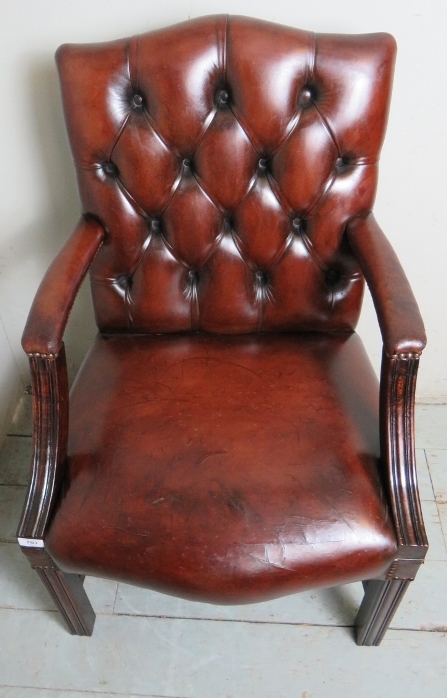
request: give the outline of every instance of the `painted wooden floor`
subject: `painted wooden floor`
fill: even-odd
[[[117,696],[187,698],[378,698],[445,698],[447,691],[447,406],[419,406],[417,412],[417,454],[420,488],[430,548],[427,561],[406,596],[388,634],[379,648],[358,648],[352,637],[352,625],[362,594],[361,584],[304,593],[257,605],[224,607],[188,602],[130,586],[92,578],[86,579],[86,587],[97,617],[93,638],[72,637],[65,631],[44,588],[15,543],[15,531],[24,496],[30,460],[30,399],[25,397],[0,456],[0,696],[7,698],[110,698]]]

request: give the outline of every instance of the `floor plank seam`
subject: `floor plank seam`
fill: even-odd
[[[75,689],[42,687],[38,687],[31,685],[22,685],[0,684],[0,688],[8,688],[17,689],[15,688],[37,691],[59,692],[62,691],[66,693],[80,694],[84,693],[90,695],[105,696],[122,696],[134,698],[188,698],[185,696],[160,694],[134,693],[129,694],[128,692],[124,693],[107,690],[108,691],[99,691],[88,689]]]
[[[117,598],[119,587],[119,583],[118,581],[116,588],[113,605],[112,610],[112,614],[116,613],[115,612],[115,609]]]
[[[165,615],[161,616],[155,615],[113,613],[117,617],[142,618],[165,620],[178,620],[199,621],[222,623],[235,623],[257,625],[273,625],[295,627],[316,627],[339,628],[354,628],[354,624],[350,625],[323,623],[313,623],[278,621],[250,620],[242,619],[208,618],[199,618],[191,616],[169,616]]]
[[[427,456],[427,449],[423,449],[426,464],[429,476],[434,498],[436,502],[436,495],[432,475],[430,468],[429,460]]]

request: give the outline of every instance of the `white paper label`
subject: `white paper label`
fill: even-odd
[[[23,547],[34,548],[44,548],[44,541],[40,539],[31,539],[19,537],[17,538],[19,545]]]

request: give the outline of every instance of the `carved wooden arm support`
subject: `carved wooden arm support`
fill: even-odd
[[[65,353],[62,338],[70,310],[83,279],[104,238],[104,232],[98,221],[82,218],[75,230],[49,268],[36,294],[23,335],[22,344],[29,357],[33,388],[33,410],[34,420],[32,472],[24,509],[18,531],[19,543],[25,547],[43,548],[43,538],[54,500],[62,477],[63,467],[66,457],[68,426],[68,385]]]
[[[390,357],[383,353],[380,391],[380,420],[382,457],[387,464],[388,477],[392,511],[397,535],[398,549],[396,558],[387,575],[389,579],[413,579],[428,550],[428,544],[423,521],[418,488],[415,457],[414,418],[414,404],[419,355],[410,353]]]
[[[413,579],[428,549],[421,509],[417,481],[414,444],[414,407],[416,380],[420,354],[426,343],[424,325],[412,290],[394,251],[371,213],[366,216],[354,219],[348,224],[347,233],[349,241],[369,286],[377,313],[384,346],[380,387],[380,420],[382,457],[387,466],[387,471],[391,505],[396,531],[398,546],[396,558],[387,574],[388,579]]]

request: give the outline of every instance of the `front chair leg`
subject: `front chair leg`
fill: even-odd
[[[20,547],[37,573],[50,594],[62,617],[69,632],[74,635],[88,636],[92,634],[95,621],[95,614],[83,586],[84,576],[62,572],[43,547],[39,549]]]
[[[355,620],[356,640],[358,645],[379,645],[409,585],[411,580],[378,580],[370,580],[364,583],[365,594]]]

